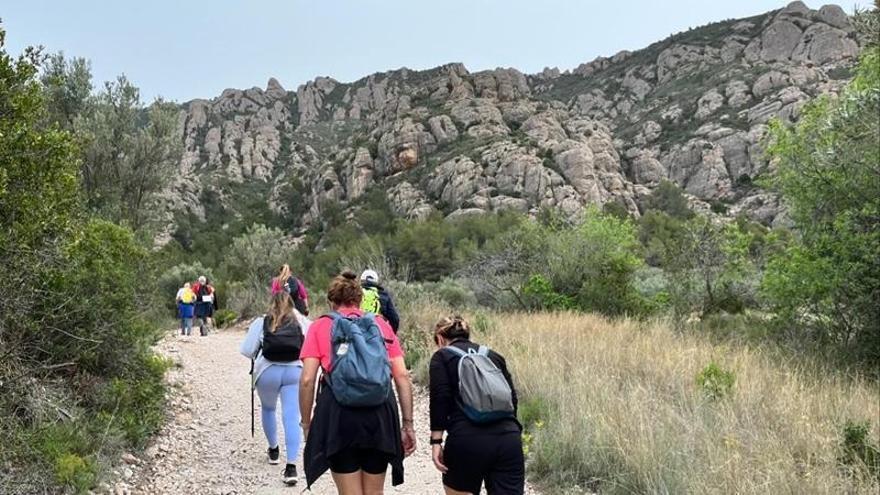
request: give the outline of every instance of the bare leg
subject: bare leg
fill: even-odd
[[[363,472],[359,470],[355,472],[343,474],[337,473],[331,471],[331,474],[337,489],[338,495],[364,495],[362,478]]]
[[[384,484],[386,473],[376,474],[371,474],[364,472],[363,475],[363,495],[384,495]]]

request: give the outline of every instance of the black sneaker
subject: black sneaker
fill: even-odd
[[[297,474],[297,470],[295,464],[288,463],[285,468],[282,479],[285,484],[291,486],[296,485],[298,480]]]
[[[276,446],[275,448],[268,448],[268,454],[269,464],[279,464],[280,452],[280,446]]]

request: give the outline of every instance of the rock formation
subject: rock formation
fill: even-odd
[[[782,9],[746,19],[725,21],[675,35],[636,52],[623,52],[584,64],[569,72],[551,68],[530,76],[508,67],[471,73],[460,63],[423,71],[402,69],[375,74],[349,84],[322,76],[289,92],[273,77],[265,89],[227,90],[213,100],[195,100],[181,106],[180,128],[186,151],[180,164],[180,179],[165,193],[168,238],[182,215],[208,222],[207,197],[227,213],[242,214],[241,195],[266,195],[266,207],[296,230],[316,221],[330,201],[349,208],[370,189],[382,190],[397,215],[418,219],[437,211],[452,217],[507,209],[533,213],[542,208],[557,208],[572,216],[588,205],[616,201],[638,216],[640,200],[663,179],[673,180],[698,202],[726,202],[730,209],[771,225],[782,208],[772,194],[751,188],[752,180],[768,168],[760,147],[769,119],[796,122],[803,105],[819,94],[838,91],[846,81],[860,49],[847,16],[837,5],[811,10],[798,1]]]

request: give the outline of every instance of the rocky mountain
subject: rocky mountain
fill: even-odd
[[[761,141],[771,117],[795,122],[804,103],[820,94],[837,92],[849,78],[860,48],[847,15],[839,6],[829,5],[815,11],[796,1],[782,9],[746,19],[723,21],[675,35],[637,51],[601,57],[564,73],[555,68],[529,75],[510,68],[470,72],[460,63],[422,71],[403,69],[374,74],[349,84],[322,76],[290,92],[272,78],[265,89],[227,90],[213,100],[195,100],[182,105],[180,128],[185,147],[178,178],[164,196],[161,207],[168,221],[161,241],[180,231],[183,217],[189,225],[245,216],[272,218],[293,232],[319,221],[327,208],[356,209],[368,191],[380,191],[398,215],[415,219],[438,212],[451,217],[508,209],[531,213],[548,206],[573,215],[587,205],[616,202],[637,216],[640,202],[664,178],[681,185],[699,208],[732,214],[744,213],[768,225],[780,220],[781,207],[774,196],[752,187],[752,181],[769,167],[761,152]]]

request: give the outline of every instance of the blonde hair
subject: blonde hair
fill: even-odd
[[[461,316],[455,315],[450,317],[445,317],[441,319],[435,324],[434,333],[435,343],[439,344],[439,337],[450,341],[462,338],[466,339],[470,339],[470,330],[469,325]]]
[[[288,264],[283,264],[280,270],[279,274],[276,278],[282,288],[292,274],[291,270]]]
[[[294,307],[293,300],[286,291],[282,291],[272,296],[271,303],[266,316],[270,318],[270,330],[273,334],[284,320],[294,317]]]

